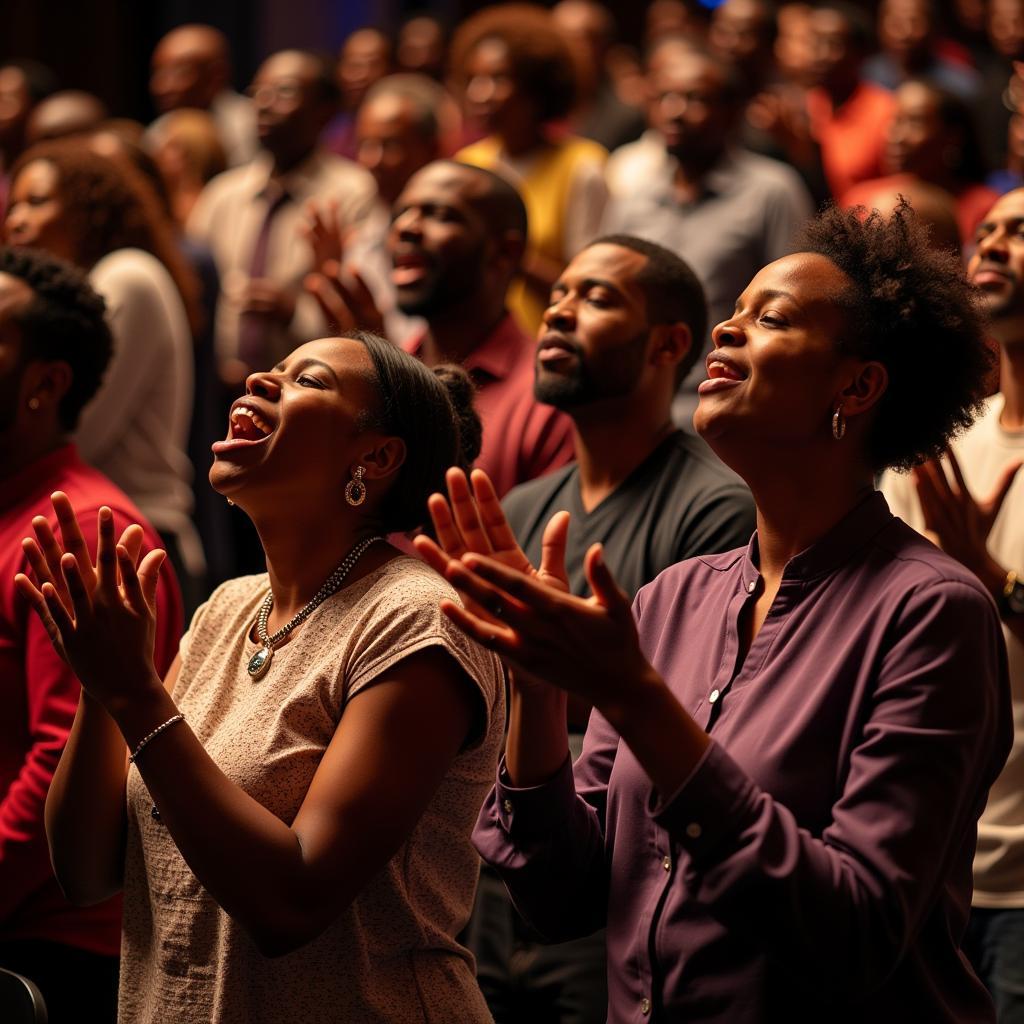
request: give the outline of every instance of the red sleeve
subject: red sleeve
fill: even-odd
[[[24,637],[27,727],[30,743],[21,769],[0,802],[0,920],[8,919],[23,901],[52,877],[43,816],[46,795],[74,719],[81,687],[71,669],[58,657],[36,614],[26,608]],[[162,578],[157,597],[158,615],[156,661],[158,672],[165,673],[174,657],[181,632],[182,616],[176,582],[168,564],[161,573]],[[118,534],[134,520],[114,511],[115,529]],[[95,531],[85,530],[91,555],[95,555]],[[79,512],[87,523],[96,510],[83,510]],[[150,550],[155,542],[148,534],[142,550]]]

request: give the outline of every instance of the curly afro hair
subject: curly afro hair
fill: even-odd
[[[457,31],[452,42],[450,64],[456,79],[465,81],[467,63],[474,50],[486,40],[499,40],[507,49],[516,85],[533,101],[540,122],[562,118],[569,112],[576,98],[578,72],[573,52],[557,28],[550,12],[538,5],[526,3],[508,3],[487,7],[469,18]]]
[[[868,441],[869,457],[875,470],[906,470],[942,453],[952,438],[969,427],[982,407],[993,359],[984,339],[984,320],[974,292],[955,253],[931,249],[926,231],[903,197],[889,217],[862,207],[845,211],[831,205],[805,227],[798,249],[825,256],[849,277],[852,287],[837,300],[847,310],[849,329],[837,344],[844,353],[883,364],[888,372],[888,387],[881,399]]]
[[[0,251],[0,272],[23,281],[34,293],[32,301],[12,316],[21,334],[23,348],[20,361],[22,365],[35,360],[67,362],[72,372],[72,381],[59,406],[61,426],[67,431],[75,429],[82,409],[97,392],[111,357],[113,348],[112,336],[106,321],[104,300],[94,291],[83,274],[71,265],[38,250],[2,247]]]

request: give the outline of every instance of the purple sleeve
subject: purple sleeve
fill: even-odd
[[[969,909],[976,824],[988,789],[1009,751],[1011,723],[1005,649],[994,608],[979,592],[964,584],[947,582],[909,594],[891,632],[891,642],[879,656],[877,685],[842,778],[837,778],[831,820],[819,836],[799,827],[792,813],[756,784],[714,741],[679,791],[648,809],[689,856],[686,881],[694,899],[729,928],[748,935],[778,960],[838,992],[874,990],[891,974],[935,907],[939,888],[946,885],[963,920],[948,925],[961,928]]]
[[[519,789],[508,784],[504,758],[499,766],[497,782],[483,805],[472,839],[482,858],[500,874],[520,914],[549,942],[560,942],[591,933],[605,924],[607,897],[607,869],[604,833],[604,820],[607,783],[619,737],[596,711],[592,716],[581,756],[573,768],[567,758],[557,775],[541,786]]]

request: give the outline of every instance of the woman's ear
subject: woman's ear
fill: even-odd
[[[837,397],[836,406],[841,404],[843,414],[848,417],[864,413],[876,405],[888,387],[888,374],[884,364],[873,361],[861,365],[853,378]]]
[[[405,461],[407,452],[404,440],[398,437],[381,438],[377,444],[364,450],[359,457],[359,464],[363,466],[365,471],[365,480],[382,480],[394,475]]]

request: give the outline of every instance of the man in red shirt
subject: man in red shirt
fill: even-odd
[[[811,132],[820,147],[823,170],[832,196],[839,198],[858,182],[879,176],[887,129],[895,107],[895,99],[890,92],[861,78],[862,67],[873,46],[872,27],[862,11],[840,0],[832,0],[817,6],[810,15],[812,57],[810,71],[817,84],[807,95],[807,106]]]
[[[490,475],[500,498],[514,486],[566,465],[573,459],[572,421],[563,413],[534,400],[534,341],[505,309],[506,292],[519,270],[527,229],[527,214],[522,199],[513,187],[492,172],[446,159],[428,164],[410,178],[394,206],[388,244],[398,308],[406,315],[424,317],[427,327],[404,342],[402,346],[429,366],[457,362],[465,367],[478,387],[476,406],[484,427],[482,450],[476,464]],[[330,320],[340,324],[380,329],[380,316],[366,290],[325,264],[323,276],[314,274],[306,286],[319,298]]]
[[[143,527],[142,552],[161,546],[158,536],[127,497],[102,474],[81,462],[70,439],[81,411],[98,388],[113,348],[102,302],[79,273],[66,264],[31,250],[0,249],[0,708],[0,897],[0,964],[32,978],[45,994],[51,1024],[86,1018],[98,1022],[115,1020],[120,932],[120,899],[85,908],[74,908],[60,892],[50,867],[43,818],[47,790],[68,736],[82,690],[77,679],[55,651],[37,615],[14,589],[14,574],[32,572],[20,541],[32,532],[33,518],[43,516],[55,532],[58,526],[48,495],[57,490],[65,491],[86,523],[105,505],[112,509],[118,534],[134,522]],[[180,596],[169,566],[165,564],[157,594],[158,609],[155,663],[164,672],[174,658],[183,623]],[[95,556],[95,534],[85,538]]]

